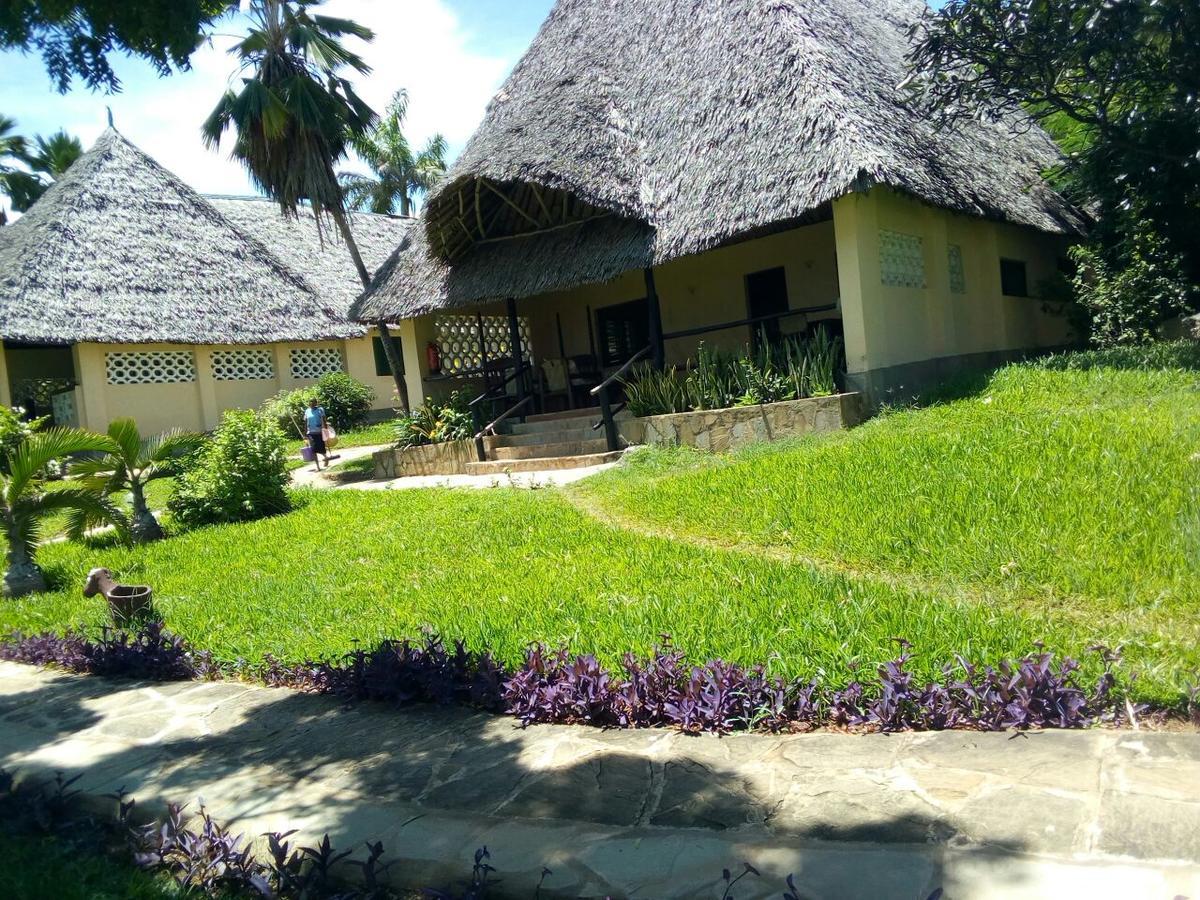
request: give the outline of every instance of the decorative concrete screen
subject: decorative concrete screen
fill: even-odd
[[[302,380],[315,380],[328,373],[345,371],[341,351],[335,347],[303,347],[290,350],[291,374],[293,379]]]
[[[948,244],[948,262],[950,289],[954,294],[966,294],[966,281],[962,250],[961,246],[956,244]]]
[[[63,427],[78,427],[79,423],[74,389],[53,395],[52,401],[53,424]]]
[[[234,350],[213,351],[212,356],[212,367],[214,379],[224,381],[272,380],[276,377],[272,350],[266,349],[238,349]]]
[[[922,237],[886,230],[880,230],[880,254],[882,283],[886,286],[923,289],[927,286]]]
[[[105,353],[107,383],[113,385],[181,383],[195,381],[196,373],[193,352],[180,351],[109,352]]]
[[[480,333],[479,320],[474,316],[451,316],[438,316],[435,320],[436,341],[441,354],[442,371],[449,374],[481,369],[485,360],[480,351]],[[484,316],[482,320],[483,332],[483,346],[488,362],[511,357],[508,320],[506,316]],[[524,358],[532,362],[532,355],[529,320],[521,316],[518,320]]]

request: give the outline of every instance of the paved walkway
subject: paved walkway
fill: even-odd
[[[615,463],[573,469],[493,475],[443,475],[411,476],[381,480],[362,480],[339,484],[326,477],[327,469],[317,473],[310,463],[292,472],[292,485],[297,486],[359,490],[397,490],[423,488],[487,488],[506,487],[532,489],[572,483],[612,467]],[[342,457],[335,461],[335,465],[363,457],[386,448],[382,445],[338,450]]]
[[[543,897],[719,898],[721,868],[751,861],[765,876],[739,884],[737,898],[780,897],[784,875],[793,871],[805,898],[925,898],[938,886],[951,898],[1200,898],[1200,735],[1114,732],[1007,734],[949,733],[858,736],[831,734],[690,738],[668,731],[608,731],[551,725],[520,730],[512,720],[457,709],[345,707],[330,699],[236,683],[151,685],[54,674],[0,662],[0,765],[24,778],[60,771],[86,773],[76,786],[109,810],[105,794],[125,786],[144,809],[159,810],[164,800],[203,801],[214,815],[248,834],[295,828],[304,842],[328,832],[337,846],[361,848],[366,839],[382,839],[396,875],[407,885],[443,885],[462,877],[477,846],[489,846],[507,897],[531,897],[543,865],[551,869]]]

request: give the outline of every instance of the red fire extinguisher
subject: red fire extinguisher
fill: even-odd
[[[432,374],[440,373],[441,367],[441,360],[439,347],[435,342],[431,341],[427,343],[426,351],[428,371]]]

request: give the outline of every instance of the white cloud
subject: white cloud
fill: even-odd
[[[410,97],[408,135],[418,147],[439,130],[448,140],[452,154],[458,152],[482,117],[487,104],[515,60],[473,50],[462,22],[443,0],[329,0],[318,11],[352,19],[373,29],[377,39],[367,46],[351,40],[373,69],[371,76],[354,78],[359,93],[379,112],[385,108],[395,90],[406,87]],[[104,105],[111,106],[118,130],[153,157],[201,192],[246,194],[252,190],[242,168],[228,159],[228,150],[210,151],[201,144],[199,129],[235,70],[236,61],[225,52],[233,39],[224,34],[193,57],[191,71],[161,79],[153,76],[142,63],[120,66],[125,92],[109,98],[78,89],[63,97],[48,92],[45,103],[54,107],[55,121],[90,145],[105,127]],[[222,32],[235,31],[235,23],[227,23]]]

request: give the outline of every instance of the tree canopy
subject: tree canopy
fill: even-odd
[[[1091,246],[1114,272],[1143,259],[1150,246],[1164,270],[1178,270],[1194,303],[1200,276],[1200,247],[1194,238],[1200,231],[1200,67],[1194,54],[1200,43],[1200,2],[1188,0],[952,0],[939,11],[930,13],[913,31],[912,83],[926,107],[945,117],[979,116],[1019,123],[1031,115],[1057,137],[1066,155],[1058,178],[1074,199],[1098,215]]]
[[[38,52],[59,92],[67,92],[73,79],[79,77],[88,87],[113,92],[120,90],[120,82],[109,61],[113,53],[137,56],[150,62],[161,76],[188,67],[189,59],[203,39],[205,29],[237,5],[236,0],[50,0],[6,0],[0,4],[0,48]]]

